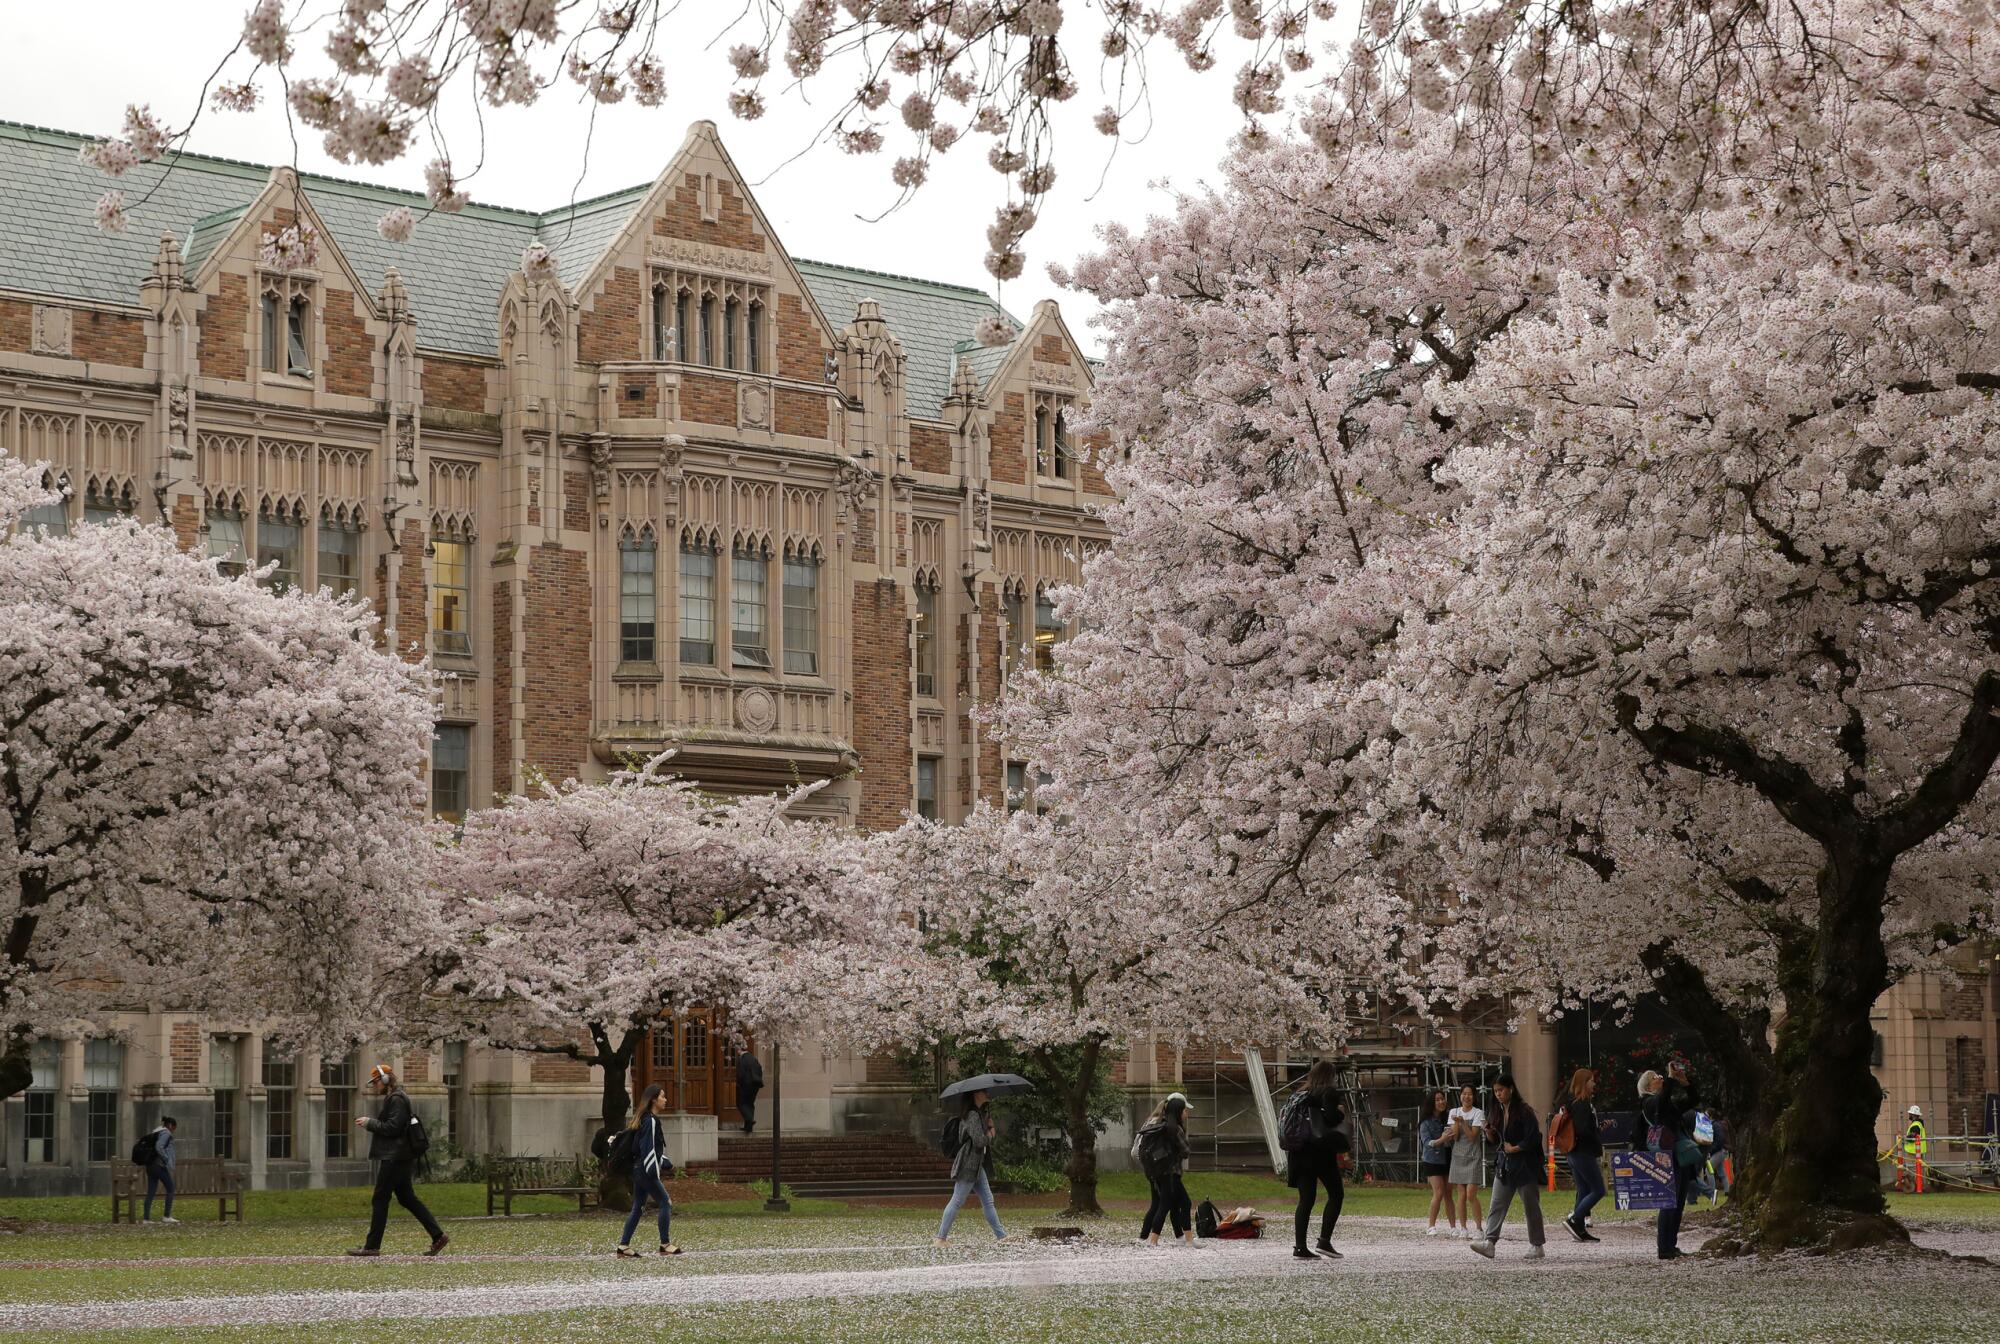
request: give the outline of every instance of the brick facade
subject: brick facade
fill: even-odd
[[[203,1055],[205,1051],[205,1037],[199,1025],[191,1021],[181,1021],[174,1024],[170,1039],[170,1054],[171,1058],[170,1079],[175,1084],[191,1084],[199,1082]]]
[[[855,703],[855,745],[863,761],[860,803],[857,814],[858,823],[867,829],[890,829],[900,824],[912,803],[909,620],[901,588],[886,584],[855,584],[853,600]]]
[[[446,359],[433,355],[425,357],[423,367],[423,402],[425,406],[479,414],[488,411],[488,367],[465,361]]]
[[[199,344],[199,361],[202,372],[207,376],[226,381],[243,382],[247,376],[247,354],[250,339],[251,309],[248,280],[245,276],[225,272],[217,277],[214,293],[209,295],[202,315]]]
[[[326,346],[325,382],[329,392],[367,398],[373,392],[375,349],[376,345],[358,308],[361,301],[350,291],[327,287],[324,300],[324,327]]]

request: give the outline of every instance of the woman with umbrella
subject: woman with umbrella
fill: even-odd
[[[1016,1075],[986,1075],[963,1080],[943,1090],[942,1101],[959,1100],[962,1112],[952,1123],[957,1128],[952,1174],[954,1189],[942,1217],[935,1244],[946,1246],[955,1218],[970,1196],[976,1191],[984,1214],[996,1240],[1004,1241],[1007,1235],[998,1215],[990,1185],[991,1149],[994,1127],[986,1108],[991,1096],[1031,1090],[1032,1085]]]

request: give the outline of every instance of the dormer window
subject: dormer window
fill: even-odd
[[[309,294],[295,281],[285,281],[268,287],[262,295],[260,312],[262,367],[265,372],[306,379],[314,377],[311,353],[311,302]]]
[[[660,267],[652,270],[651,351],[653,359],[741,372],[764,373],[771,365],[768,285],[750,279]]]
[[[1050,393],[1036,392],[1032,428],[1034,458],[1037,474],[1044,478],[1069,482],[1075,479],[1075,457],[1069,435],[1068,420],[1070,408],[1069,398]]]

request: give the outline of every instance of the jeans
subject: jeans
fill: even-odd
[[[1715,1188],[1725,1195],[1730,1193],[1732,1183],[1729,1178],[1728,1152],[1722,1149],[1713,1149],[1709,1156],[1709,1164]]]
[[[1335,1168],[1331,1173],[1300,1173],[1299,1199],[1295,1211],[1295,1247],[1299,1250],[1307,1249],[1307,1236],[1316,1196],[1316,1186],[1323,1186],[1327,1194],[1319,1238],[1321,1245],[1330,1244],[1331,1233],[1338,1220],[1344,1201],[1344,1183]]]
[[[1191,1200],[1184,1187],[1181,1174],[1177,1169],[1159,1176],[1149,1176],[1151,1202],[1142,1222],[1141,1239],[1164,1231],[1170,1219],[1175,1237],[1183,1236],[1191,1227]]]
[[[416,1195],[412,1182],[413,1162],[407,1158],[383,1160],[379,1166],[374,1190],[371,1221],[365,1247],[371,1250],[380,1250],[386,1224],[391,1196],[416,1218],[434,1243],[444,1238],[443,1231],[428,1209]]]
[[[1575,1200],[1569,1219],[1579,1226],[1595,1206],[1607,1194],[1600,1156],[1596,1154],[1580,1154],[1572,1152],[1569,1157],[1569,1165],[1575,1188]]]
[[[937,1236],[939,1240],[947,1239],[960,1209],[976,1189],[984,1215],[997,1240],[1007,1236],[998,1215],[987,1175],[982,1167],[972,1177],[955,1182],[953,1193],[944,1211]]]
[[[175,1183],[170,1169],[163,1162],[154,1162],[146,1168],[147,1187],[142,1216],[143,1220],[150,1220],[152,1205],[156,1190],[164,1186],[165,1194],[163,1217],[172,1218],[175,1193]]]
[[[1675,1172],[1676,1204],[1671,1208],[1659,1210],[1657,1221],[1657,1250],[1660,1258],[1668,1258],[1678,1251],[1677,1241],[1685,1205],[1694,1174],[1694,1168],[1677,1166]]]
[[[1511,1202],[1518,1193],[1523,1202],[1531,1247],[1541,1247],[1545,1241],[1543,1220],[1540,1205],[1540,1186],[1532,1178],[1519,1185],[1509,1184],[1502,1175],[1496,1175],[1492,1186],[1488,1216],[1482,1235],[1489,1244],[1497,1241]]]
[[[635,1165],[632,1179],[633,1193],[632,1206],[624,1226],[620,1246],[628,1246],[642,1217],[648,1197],[656,1201],[658,1208],[657,1219],[660,1245],[670,1245],[671,1204],[668,1193],[656,1172]]]

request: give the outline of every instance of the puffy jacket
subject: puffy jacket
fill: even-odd
[[[414,1120],[414,1111],[408,1096],[399,1086],[384,1096],[378,1115],[367,1120],[366,1127],[371,1135],[370,1159],[384,1162],[408,1160],[411,1156],[407,1134]]]

